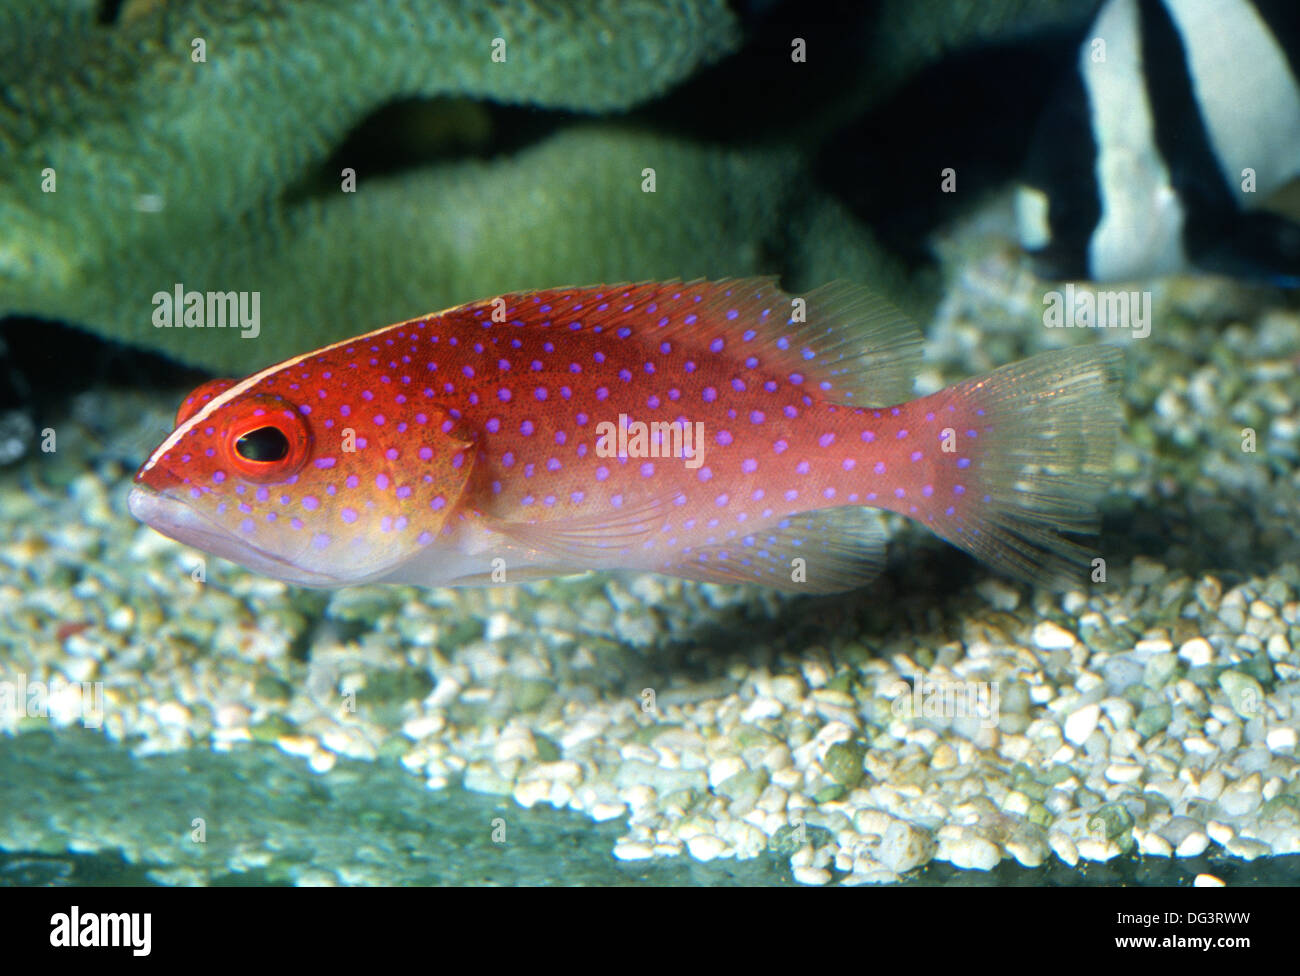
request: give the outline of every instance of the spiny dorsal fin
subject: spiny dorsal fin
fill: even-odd
[[[795,374],[822,398],[847,404],[878,407],[897,404],[911,398],[914,378],[919,368],[922,336],[906,315],[869,290],[847,282],[833,282],[798,296],[780,291],[773,276],[713,281],[672,281],[519,292],[449,310],[442,315],[468,315],[488,322],[499,301],[505,302],[506,325],[533,325],[560,330],[612,332],[623,338],[677,342],[696,355],[721,354],[745,361],[754,356],[759,366],[788,375]],[[796,309],[807,321],[792,321]]]

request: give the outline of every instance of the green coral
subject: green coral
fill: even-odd
[[[919,307],[912,286],[839,203],[812,188],[804,163],[817,146],[808,131],[773,132],[763,145],[712,145],[650,132],[645,123],[573,122],[569,114],[623,113],[669,90],[736,49],[742,37],[737,18],[725,0],[128,0],[112,24],[99,24],[95,0],[0,0],[0,311],[70,322],[187,362],[234,375],[332,341],[453,304],[515,289],[663,277],[785,272],[785,284],[798,289],[838,276],[870,281],[905,305]],[[1028,0],[969,5],[954,0],[889,0],[853,26],[870,52],[860,63],[846,105],[876,96],[962,43],[989,41],[1023,28],[1031,14]],[[401,174],[356,173],[356,193],[342,192],[349,132],[405,99],[451,99],[424,106],[436,138],[482,151],[506,136],[506,150],[489,160],[418,160],[424,164]],[[261,336],[244,343],[235,329],[154,329],[154,295],[177,286],[200,292],[257,292]],[[506,133],[490,133],[488,103],[538,106],[542,130],[559,130],[519,150]],[[1034,21],[1075,18],[1085,0],[1054,0]],[[809,105],[821,132],[845,107]],[[644,192],[645,170],[654,169],[655,193]]]
[[[232,227],[200,255],[174,251],[158,241],[112,275],[94,276],[70,298],[77,303],[62,313],[72,321],[96,322],[123,339],[165,350],[177,358],[238,374],[328,342],[453,304],[517,288],[676,276],[722,276],[764,270],[759,242],[775,228],[796,176],[792,161],[776,156],[757,157],[603,127],[576,127],[504,161],[454,164],[373,182],[363,191],[309,202],[264,227]],[[236,330],[152,328],[150,295],[174,282],[196,289],[259,291],[263,325],[258,339],[244,342]],[[641,172],[646,165],[657,168],[657,192],[642,193]]]
[[[112,27],[95,23],[88,4],[43,5],[9,0],[0,10],[0,310],[71,319],[113,335],[146,342],[151,294],[170,287],[172,277],[200,290],[248,287],[235,282],[198,283],[221,270],[219,255],[252,238],[266,250],[310,222],[284,194],[367,114],[399,97],[468,94],[480,99],[586,112],[620,111],[652,97],[735,46],[739,29],[723,0],[667,4],[646,0],[591,0],[585,3],[461,0],[253,0],[135,4]],[[410,207],[387,212],[365,234],[342,243],[360,254],[385,237],[384,220]],[[430,263],[413,250],[402,267],[414,276],[429,270]],[[426,220],[457,224],[459,213],[420,211]],[[310,292],[311,281],[286,282],[283,291]],[[47,168],[54,171],[57,192],[41,191]],[[204,41],[206,62],[193,61],[195,39]],[[202,352],[176,348],[185,359],[207,361]],[[351,302],[345,309],[358,317],[365,306]],[[267,269],[262,286],[280,288]],[[150,275],[149,262],[167,260]]]

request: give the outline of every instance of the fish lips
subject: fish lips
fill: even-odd
[[[127,500],[128,511],[138,520],[174,540],[236,563],[256,572],[295,584],[310,587],[338,587],[351,581],[311,571],[260,549],[250,543],[231,534],[229,530],[209,519],[184,501],[137,483],[132,488]]]

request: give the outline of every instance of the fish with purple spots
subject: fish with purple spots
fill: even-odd
[[[1083,582],[1090,553],[1069,535],[1096,531],[1098,499],[1108,485],[1119,422],[1120,351],[1109,345],[1049,352],[916,399],[911,391],[920,362],[921,335],[905,317],[861,287],[836,282],[795,297],[765,278],[548,289],[504,295],[399,323],[268,367],[240,381],[215,379],[182,402],[173,430],[139,469],[128,502],[134,516],[174,539],[291,583],[322,588],[372,582],[457,586],[531,580],[592,570],[652,571],[711,582],[760,583],[791,591],[832,593],[860,586],[880,570],[886,544],[878,509],[901,513],[1002,571],[1034,582]]]

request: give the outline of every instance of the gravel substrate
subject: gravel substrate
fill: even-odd
[[[211,559],[196,582],[198,555],[133,522],[123,505],[132,467],[168,427],[181,391],[86,393],[56,422],[57,452],[35,453],[0,473],[0,682],[103,682],[102,734],[135,754],[280,749],[319,774],[347,759],[393,758],[430,791],[456,787],[564,808],[623,825],[617,840],[593,833],[615,859],[787,857],[799,883],[891,883],[935,859],[966,868],[1111,860],[1125,852],[1189,859],[1214,850],[1245,860],[1300,852],[1300,463],[1300,315],[1280,298],[1201,280],[1152,285],[1153,329],[1146,339],[1042,328],[1042,293],[1010,252],[967,243],[977,221],[944,243],[951,283],[930,335],[922,392],[1050,346],[1106,339],[1127,348],[1127,423],[1099,549],[1107,580],[1061,595],[1003,580],[899,521],[886,577],[862,594],[814,599],[646,576],[588,576],[537,585],[465,591],[362,587],[325,594],[295,589]],[[0,820],[0,849],[111,849],[112,840],[60,817]],[[67,690],[51,699],[48,717],[0,712],[0,728],[12,734],[81,724],[81,698]],[[242,868],[208,861],[163,879],[201,881]],[[354,881],[305,867],[295,881]],[[1255,431],[1255,451],[1243,451],[1243,428]],[[274,837],[248,843],[274,852]]]

